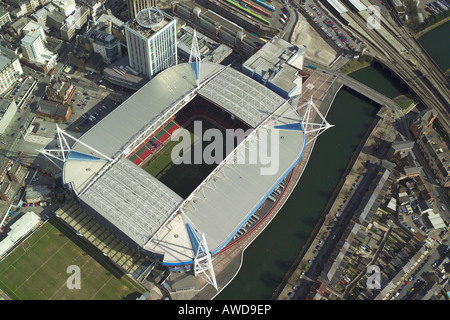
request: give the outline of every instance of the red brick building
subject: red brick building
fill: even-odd
[[[47,99],[51,101],[58,102],[62,103],[64,105],[70,102],[75,94],[77,89],[70,80],[70,79],[64,76],[60,76],[57,78],[53,78],[48,86],[47,85],[46,91]]]
[[[72,111],[70,106],[57,102],[45,100],[40,100],[38,106],[36,110],[36,114],[45,117],[55,120],[60,121],[68,121],[71,115]]]

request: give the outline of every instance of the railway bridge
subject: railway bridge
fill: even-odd
[[[376,29],[369,28],[366,20],[358,13],[348,13],[354,23],[347,26],[355,32],[353,33],[358,33],[360,38],[369,46],[368,53],[374,57],[380,63],[397,75],[420,100],[424,105],[435,110],[441,116],[444,121],[442,121],[447,126],[446,130],[450,133],[450,119],[449,115],[450,107],[450,92],[448,80],[440,69],[412,35],[403,27],[394,26],[393,24],[381,24],[382,32]],[[395,43],[400,43],[404,50],[394,47],[392,40],[395,37]],[[409,58],[414,61],[416,65],[411,65]],[[386,34],[390,34],[388,38],[385,37]]]

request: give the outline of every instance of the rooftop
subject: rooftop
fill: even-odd
[[[11,58],[1,55],[0,56],[0,71],[4,70],[2,69],[8,66],[12,63],[13,60]]]
[[[103,23],[105,22],[110,23],[118,27],[122,27],[124,24],[124,22],[112,15],[106,14],[102,14],[97,20],[98,23]]]
[[[2,256],[11,248],[15,245],[18,240],[19,240],[35,227],[40,221],[39,217],[35,213],[31,212],[27,212],[16,221],[11,227],[11,231],[9,231],[7,236],[0,243],[0,255]]]
[[[132,71],[129,66],[129,62],[128,55],[124,55],[124,56],[110,65],[105,68],[103,72],[104,75],[107,80],[115,84],[129,88],[137,91],[145,85],[149,80],[147,77],[142,74]]]
[[[298,75],[297,76],[298,69],[290,65],[291,63],[295,65],[295,61],[297,57],[303,56],[306,50],[303,46],[299,47],[295,46],[280,38],[276,37],[264,45],[258,52],[251,56],[248,60],[244,62],[243,67],[248,70],[261,76],[264,82],[269,81],[286,92],[292,92],[297,87]]]
[[[141,35],[148,39],[149,38],[163,28],[169,23],[175,19],[170,16],[156,8],[152,7],[153,8],[144,9],[138,13],[136,19],[133,20],[126,23],[125,26],[135,31]]]
[[[40,100],[38,105],[38,109],[37,110],[42,113],[54,116],[59,116],[63,117],[67,114],[67,110],[69,107],[68,105],[64,105],[58,102],[51,101],[47,100]]]

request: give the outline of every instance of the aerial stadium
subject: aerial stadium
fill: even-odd
[[[301,158],[305,149],[307,119],[302,119],[289,102],[261,84],[228,66],[191,59],[189,63],[178,64],[162,71],[144,86],[78,139],[70,147],[66,140],[67,133],[58,130],[62,164],[62,183],[75,195],[86,211],[133,248],[158,261],[170,270],[193,271],[194,275],[205,274],[210,284],[217,288],[212,261],[225,249],[231,246],[252,229],[263,216],[258,213],[264,203],[273,202],[294,167]],[[200,170],[193,165],[177,165],[164,159],[179,138],[179,134],[198,121],[227,133],[229,129],[246,131],[246,135],[224,154],[221,160]],[[262,147],[271,160],[255,161],[254,155],[259,153]],[[197,135],[193,140],[192,149],[202,142],[202,137]]]

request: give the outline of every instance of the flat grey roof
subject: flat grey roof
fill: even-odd
[[[340,14],[344,13],[348,11],[344,5],[338,0],[327,0],[328,3]]]
[[[363,4],[360,0],[349,0],[349,2],[357,9],[355,10],[362,11],[367,9],[367,6]]]

